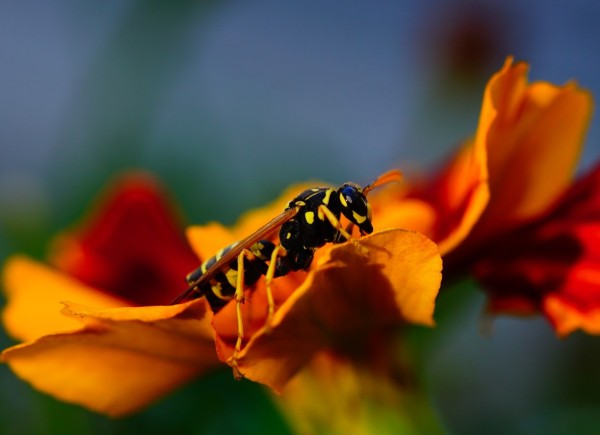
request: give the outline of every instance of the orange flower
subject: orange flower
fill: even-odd
[[[164,303],[186,287],[179,284],[187,273],[198,265],[179,236],[163,205],[159,205],[154,187],[147,180],[136,178],[127,181],[100,209],[88,229],[58,238],[52,258],[58,270],[22,257],[14,257],[5,266],[4,281],[9,303],[3,315],[7,329],[28,343],[5,350],[1,356],[18,375],[38,388],[63,400],[82,404],[92,409],[114,415],[132,412],[198,374],[231,357],[237,334],[236,304],[228,304],[214,318],[204,298],[173,306],[126,306]],[[248,302],[242,306],[246,337],[238,362],[240,372],[248,378],[279,389],[321,349],[343,349],[357,345],[375,331],[400,322],[410,322],[431,325],[435,299],[441,281],[441,262],[436,245],[420,234],[402,230],[386,230],[361,239],[362,250],[351,243],[319,249],[309,272],[291,273],[274,281],[277,309],[269,328],[265,327],[267,308],[263,279],[247,293]],[[301,188],[295,187],[269,207],[249,213],[231,231],[217,224],[189,228],[189,239],[198,256],[205,259],[221,248],[251,233],[283,209],[287,203]],[[51,307],[60,300],[67,300],[60,316]]]
[[[141,306],[151,304],[163,304],[187,286],[181,277],[197,263],[157,185],[147,176],[137,174],[119,180],[85,226],[58,238],[51,259],[56,267],[50,267],[23,256],[13,256],[4,266],[3,281],[8,300],[2,316],[8,332],[27,343],[4,350],[2,358],[16,374],[39,389],[65,401],[77,403],[111,415],[122,415],[138,409],[196,375],[219,364],[214,352],[214,333],[211,326],[212,316],[203,300],[180,306]]]
[[[600,300],[600,282],[593,271],[595,266],[594,251],[597,199],[591,192],[585,195],[575,194],[584,188],[578,185],[571,188],[571,193],[564,194],[571,184],[592,110],[592,97],[573,83],[557,86],[544,82],[527,83],[528,66],[508,58],[502,69],[491,78],[485,89],[477,132],[432,179],[409,186],[392,186],[376,193],[373,201],[375,222],[382,227],[402,227],[420,231],[437,243],[444,258],[446,277],[454,278],[473,271],[490,293],[489,309],[493,312],[529,313],[543,312],[561,335],[578,328],[595,333],[600,332]],[[585,225],[565,211],[567,207],[574,210],[587,210]],[[595,171],[582,184],[592,186]]]
[[[242,309],[246,341],[238,359],[237,368],[244,377],[268,385],[278,391],[318,352],[325,349],[344,351],[361,348],[363,342],[375,331],[404,322],[432,325],[434,304],[441,278],[441,262],[436,245],[421,234],[398,229],[375,232],[361,239],[360,244],[368,249],[366,254],[350,243],[334,246],[328,245],[318,250],[309,272],[295,272],[276,279],[274,283],[274,293],[277,310],[268,328],[265,324],[267,312],[266,292],[264,282],[260,281],[245,294],[248,301]],[[188,233],[191,244],[202,258],[255,230],[283,209],[293,196],[307,187],[295,186],[265,209],[249,213],[230,231],[216,223],[190,228]],[[229,304],[215,315],[218,354],[221,360],[230,362],[237,334],[237,318],[234,304]]]
[[[547,316],[559,334],[565,334],[577,328],[596,333],[600,332],[600,300],[600,281],[589,274],[595,263],[593,247],[598,223],[598,199],[594,194],[595,172],[577,186],[571,184],[592,110],[592,97],[572,83],[559,87],[545,82],[527,83],[527,65],[523,63],[513,64],[509,58],[502,70],[491,79],[486,89],[482,114],[489,122],[480,124],[476,137],[484,137],[488,156],[490,199],[489,204],[461,246],[446,257],[449,273],[454,274],[471,269],[490,294],[489,310],[493,312],[528,313],[541,312]]]

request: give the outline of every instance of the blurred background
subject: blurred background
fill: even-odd
[[[301,2],[139,1],[131,0],[91,2],[33,0],[0,2],[0,259],[19,251],[42,259],[47,241],[58,231],[73,224],[112,176],[127,168],[145,168],[156,174],[175,198],[188,222],[221,221],[231,225],[242,212],[273,199],[291,182],[319,179],[336,184],[349,180],[365,184],[383,171],[398,166],[410,173],[431,169],[476,128],[484,84],[510,54],[531,64],[531,80],[546,80],[560,84],[573,79],[600,97],[600,57],[596,46],[600,36],[600,3],[593,0],[574,0],[566,7],[561,1],[381,1],[371,5],[356,1]],[[484,296],[470,284],[443,295],[438,302],[436,330],[412,329],[412,346],[427,393],[444,429],[451,434],[519,434],[600,433],[600,339],[577,334],[559,341],[544,319],[496,319],[492,334],[479,333]],[[174,432],[191,433],[288,433],[290,429],[261,388],[248,382],[234,383],[228,370],[186,386],[137,416],[113,421],[41,395],[16,379],[6,366],[0,366],[0,434],[23,434],[86,433]],[[589,167],[600,155],[600,130],[596,119],[592,121],[581,168]],[[14,342],[0,334],[2,349]]]

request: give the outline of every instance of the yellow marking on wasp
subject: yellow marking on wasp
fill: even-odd
[[[329,189],[325,192],[325,196],[322,201],[324,203],[322,204],[328,205],[330,200],[331,194],[336,191],[333,189]]]
[[[285,236],[285,238],[289,240],[290,239],[292,235],[291,232],[288,232]]]
[[[211,287],[212,293],[220,299],[225,300],[230,300],[230,297],[224,296],[222,293],[222,288],[221,283],[216,282],[218,283],[212,285]]]
[[[312,194],[309,195],[305,197],[305,200],[309,200],[313,198],[313,197],[318,194],[323,190],[319,188],[314,188],[316,189],[310,189],[312,193]],[[305,201],[300,201],[295,204],[303,203],[302,204],[302,205],[306,205]]]
[[[237,282],[237,277],[238,273],[237,271],[233,269],[230,269],[225,272],[225,276],[227,280],[232,287],[235,287]]]
[[[307,223],[309,224],[313,224],[315,216],[314,217],[314,212],[310,211],[309,211],[305,213],[305,218]]]
[[[341,203],[344,208],[347,208],[348,206],[348,204],[343,194],[340,193],[339,198]]]
[[[256,257],[264,261],[268,260],[267,259],[262,252],[262,251],[265,247],[263,243],[259,242],[258,242],[252,246],[250,250],[251,253]]]
[[[357,224],[359,224],[359,225],[366,221],[367,217],[359,214],[355,211],[353,211],[353,216]]]
[[[216,261],[220,260],[220,259],[228,248],[229,247],[225,248],[224,248],[218,251],[214,258],[215,258]]]

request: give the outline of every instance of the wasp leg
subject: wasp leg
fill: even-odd
[[[275,276],[276,271],[277,267],[277,260],[279,256],[283,257],[288,254],[281,245],[277,245],[273,250],[271,254],[270,261],[265,277],[265,282],[267,297],[268,306],[268,310],[266,324],[267,329],[270,329],[271,322],[274,312],[275,305],[272,290],[272,283]]]
[[[237,272],[235,298],[236,305],[237,325],[238,329],[237,338],[233,354],[231,358],[231,365],[233,369],[233,374],[235,379],[240,380],[243,376],[240,372],[237,364],[238,358],[238,354],[240,353],[244,336],[244,330],[242,312],[241,307],[245,300],[244,291],[244,259],[247,257],[255,257],[252,253],[245,248],[237,257]]]
[[[345,229],[343,227],[341,223],[331,210],[323,204],[318,206],[318,218],[322,220],[326,218],[335,229],[348,241],[352,242],[362,255],[366,255],[368,252],[367,248],[364,246]]]

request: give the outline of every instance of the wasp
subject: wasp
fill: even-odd
[[[231,361],[236,377],[240,377],[236,370],[237,356],[241,349],[244,334],[241,305],[244,301],[244,290],[252,286],[264,275],[265,279],[268,306],[267,326],[274,312],[274,302],[270,286],[274,279],[294,271],[307,270],[311,265],[315,251],[327,243],[338,244],[347,241],[355,241],[351,234],[353,226],[358,227],[361,235],[372,234],[371,209],[366,194],[377,186],[402,178],[399,171],[393,170],[384,174],[365,187],[349,182],[343,184],[336,189],[329,187],[317,187],[305,190],[290,201],[284,211],[249,236],[224,248],[185,277],[189,287],[170,303],[174,304],[204,296],[215,314],[230,301],[235,299],[238,324],[238,336]],[[278,230],[279,242],[275,244],[271,239]],[[340,222],[342,216],[350,222],[346,228]]]

